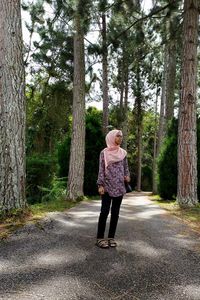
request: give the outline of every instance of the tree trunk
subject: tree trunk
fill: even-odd
[[[108,131],[109,119],[109,107],[108,88],[108,65],[107,58],[108,54],[107,45],[107,35],[106,20],[106,16],[104,12],[102,15],[102,39],[103,49],[102,60],[103,78],[103,131],[105,135]]]
[[[181,94],[179,114],[178,141],[178,182],[177,201],[181,207],[189,207],[194,206],[198,203],[197,194],[197,152],[196,119],[196,101],[197,79],[197,53],[198,31],[198,21],[199,17],[198,6],[198,0],[184,0],[183,38],[182,68],[181,77]]]
[[[68,178],[68,183],[67,194],[68,198],[74,201],[75,200],[83,196],[84,169],[85,155],[85,67],[84,44],[84,35],[82,26],[81,21],[81,17],[78,12],[75,15],[74,24],[75,24],[74,47],[74,75],[73,98],[73,113],[72,136],[70,152],[70,160]]]
[[[166,113],[165,111],[166,127],[171,119],[172,120],[174,113],[175,88],[176,78],[176,41],[174,38],[174,31],[173,27],[175,27],[175,25],[174,20],[173,15],[170,20],[170,26],[169,30],[170,34],[170,40],[167,46],[167,50],[168,62],[167,69],[166,88]]]
[[[120,64],[119,63],[118,73],[119,71],[118,75],[120,79],[120,96],[119,111],[118,128],[122,129],[122,125],[124,120],[124,100],[125,94],[124,96],[125,88],[125,68],[124,49],[122,49],[123,51],[123,53]]]
[[[21,21],[21,9],[19,0],[13,1],[1,1],[0,4],[0,210],[4,211],[8,211],[14,208],[22,208],[26,206],[25,189],[25,92],[24,94],[25,82],[23,56],[23,47]]]
[[[168,46],[168,68],[166,84],[166,110],[165,115],[166,125],[168,124],[170,120],[172,120],[174,113],[175,88],[176,76],[176,48],[175,41],[170,41],[170,43]]]
[[[157,182],[157,151],[157,125],[158,121],[157,112],[158,96],[158,87],[156,93],[155,110],[155,121],[154,125],[155,127],[154,138],[153,161],[153,194],[157,194],[158,193]]]
[[[137,191],[141,192],[141,185],[142,167],[142,122],[139,123],[137,127]],[[139,107],[139,118],[141,115],[141,110]],[[141,105],[140,100],[141,102],[141,99],[137,99],[139,100],[139,106]]]
[[[161,98],[160,111],[159,124],[158,137],[157,152],[157,156],[158,156],[160,152],[160,148],[161,148],[164,135],[165,116],[166,96],[166,78],[167,60],[167,54],[166,47],[165,45],[164,58],[164,67],[162,81],[162,91]]]
[[[141,186],[142,166],[142,130],[143,132],[142,125],[142,117],[143,119],[142,112],[142,101],[141,90],[140,73],[140,69],[138,65],[137,71],[137,75],[136,73],[137,79],[137,86],[135,103],[136,115],[136,124],[137,148],[137,185],[136,189],[137,191],[141,191]]]
[[[126,150],[127,150],[127,146],[128,130],[128,82],[129,78],[128,73],[128,66],[126,67],[125,82],[125,87],[124,102],[123,113],[124,117],[122,129],[123,135],[123,140],[122,147]]]
[[[124,115],[123,117],[124,98],[124,79],[122,80],[121,78],[120,91],[120,96],[119,111],[118,124],[118,128],[122,129],[120,128],[122,128],[123,119]]]

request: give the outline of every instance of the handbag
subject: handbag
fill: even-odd
[[[130,184],[129,183],[125,181],[125,185],[126,193],[128,193],[132,192],[132,188]]]

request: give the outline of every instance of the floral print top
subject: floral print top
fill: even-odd
[[[118,197],[124,195],[126,192],[124,181],[124,176],[130,176],[129,170],[128,167],[128,162],[126,157],[121,161],[110,164],[107,168],[105,173],[105,167],[104,154],[102,150],[100,154],[99,165],[99,169],[98,178],[97,182],[98,186],[103,186],[106,192],[112,197]]]

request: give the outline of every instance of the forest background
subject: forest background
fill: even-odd
[[[200,183],[197,176],[200,165],[197,158],[200,148],[200,128],[198,99],[200,82],[197,78],[199,67],[198,31],[199,21],[199,1],[180,1],[166,0],[150,1],[148,10],[144,5],[148,1],[120,0],[112,1],[68,0],[38,0],[26,1],[20,4],[25,17],[26,35],[23,54],[26,72],[26,200],[28,204],[55,202],[61,199],[75,201],[83,199],[85,195],[94,197],[97,193],[96,183],[98,172],[99,153],[105,146],[105,134],[112,128],[120,128],[123,132],[123,147],[128,150],[128,157],[131,176],[131,183],[135,190],[152,191],[165,199],[177,199],[181,206],[192,206],[197,204],[200,193]],[[92,106],[94,101],[101,105],[97,107]],[[181,145],[192,146],[185,150]],[[19,207],[17,200],[12,207]],[[193,58],[187,57],[190,52]],[[187,52],[189,46],[193,47]],[[185,94],[191,96],[185,98]],[[185,108],[189,103],[189,109]]]
[[[105,1],[97,2],[92,5],[88,3],[90,18],[85,38],[86,66],[86,102],[87,108],[95,102],[95,107],[103,107],[103,68],[102,64],[103,48],[103,15],[105,9],[107,52],[107,94],[109,105],[109,126],[123,129],[125,138],[124,145],[128,149],[132,183],[136,190],[152,191],[153,187],[168,199],[175,198],[177,191],[177,177],[176,166],[177,138],[169,152],[163,149],[159,162],[166,167],[160,167],[160,173],[164,172],[161,177],[153,173],[162,142],[165,134],[167,139],[165,143],[169,143],[169,134],[175,139],[177,128],[167,134],[167,125],[178,113],[179,95],[182,28],[181,29],[183,2],[179,1],[162,1],[153,3],[149,1],[117,1],[113,3]],[[31,22],[25,23],[30,35],[27,57],[27,71],[30,81],[27,88],[28,110],[27,135],[27,155],[28,185],[27,194],[29,202],[42,201],[47,198],[54,185],[66,186],[69,164],[72,111],[73,53],[71,37],[73,25],[70,19],[70,2],[66,5],[61,1],[36,1],[22,7],[31,14]],[[105,145],[101,129],[102,125],[102,112],[90,107],[86,113],[86,151],[85,164],[84,195],[96,195],[97,191],[96,182],[98,171],[98,163],[99,153]],[[164,113],[161,107],[161,96],[164,103]],[[37,39],[33,41],[34,33],[37,34]],[[163,125],[163,129],[159,127],[159,120]],[[71,35],[66,37],[67,31]]]

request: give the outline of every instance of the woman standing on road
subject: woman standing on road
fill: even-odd
[[[101,196],[102,201],[101,204],[101,210],[98,223],[97,240],[96,245],[101,248],[117,247],[117,244],[114,239],[118,221],[120,208],[123,196],[126,192],[125,185],[125,181],[128,182],[130,181],[130,176],[128,168],[127,156],[127,152],[123,149],[120,146],[122,142],[122,132],[116,129],[109,132],[106,136],[106,141],[107,147],[101,151],[100,155],[99,168],[98,180],[97,181],[98,187],[98,191]],[[107,218],[110,210],[111,205],[111,215],[109,231],[108,235],[108,239],[104,239],[104,233],[105,231]]]

